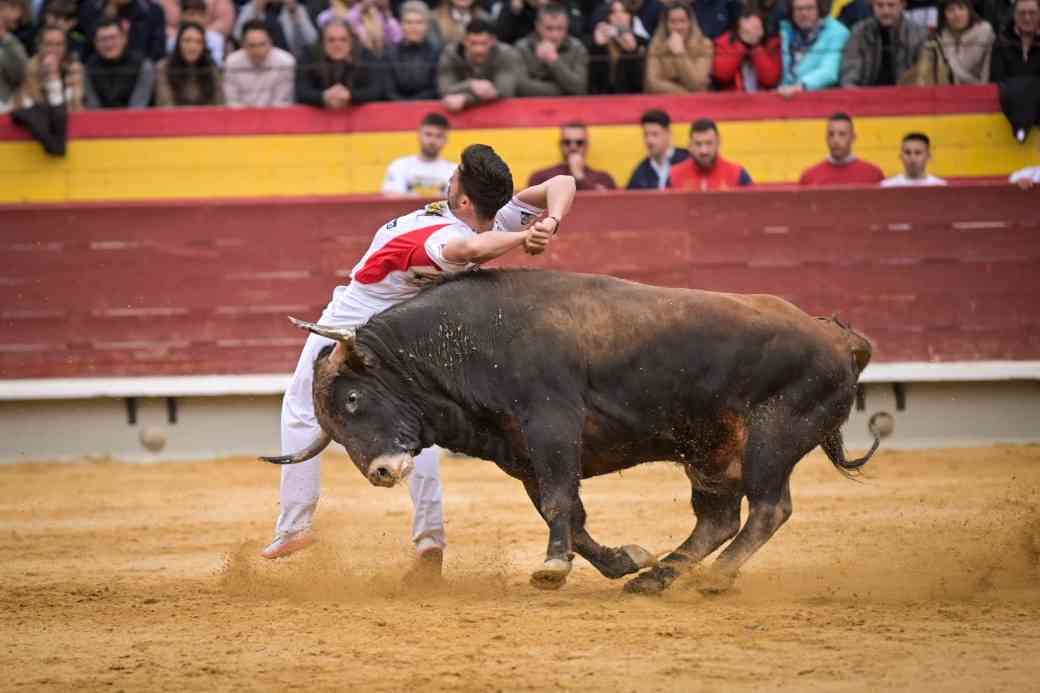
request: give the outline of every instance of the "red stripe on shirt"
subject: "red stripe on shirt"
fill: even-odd
[[[395,237],[367,259],[363,267],[354,274],[353,280],[365,284],[374,284],[384,280],[391,271],[404,271],[413,266],[433,266],[443,271],[428,255],[425,248],[425,243],[432,234],[450,224],[444,223],[424,227]]]

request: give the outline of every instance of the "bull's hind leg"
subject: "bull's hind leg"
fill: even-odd
[[[579,495],[572,508],[572,546],[575,552],[584,558],[607,578],[616,579],[635,572],[656,563],[656,559],[652,553],[637,545],[626,545],[615,548],[603,546],[594,540],[585,528],[586,513]],[[524,482],[525,489],[536,508],[541,508],[537,482]]]
[[[728,491],[721,494],[699,491],[694,485],[691,501],[696,518],[695,528],[686,541],[660,561],[659,565],[641,574],[626,584],[624,588],[627,593],[655,594],[664,590],[684,571],[702,560],[737,534],[740,528],[740,504],[742,496],[740,492]]]

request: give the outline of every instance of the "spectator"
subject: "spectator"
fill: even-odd
[[[1040,166],[1033,166],[1021,169],[1011,174],[1009,181],[1017,185],[1024,190],[1032,189],[1035,185],[1040,184]],[[1038,150],[1040,150],[1040,135],[1036,139]]]
[[[330,109],[341,109],[350,106],[384,99],[387,79],[384,65],[354,38],[347,24],[339,20],[333,19],[323,26],[321,39],[322,45],[321,55],[315,56],[309,55],[299,62],[296,73],[295,96],[298,103]]]
[[[587,165],[589,146],[588,130],[585,124],[580,122],[572,122],[561,126],[559,146],[563,162],[554,166],[536,171],[529,178],[528,187],[547,181],[557,175],[569,175],[574,177],[577,190],[609,190],[616,189],[616,183],[608,172],[593,169]]]
[[[98,24],[94,36],[94,53],[86,63],[86,79],[84,87],[84,100],[88,109],[110,108],[147,108],[151,103],[155,78],[155,68],[153,63],[142,55],[129,48],[127,35],[121,23],[114,19],[105,19]]]
[[[642,92],[645,69],[645,53],[650,37],[643,31],[637,32],[633,15],[627,10],[623,0],[610,0],[598,15],[588,44],[589,60],[589,94],[621,94]]]
[[[302,57],[318,42],[318,34],[306,10],[295,0],[251,0],[248,4],[241,7],[233,32],[234,39],[241,45],[245,46],[244,29],[246,24],[256,20],[262,21],[267,28],[267,33],[273,46],[281,50],[290,52],[296,60]]]
[[[748,0],[747,5],[756,9],[759,15],[765,18],[765,33],[768,35],[778,35],[781,21],[787,19],[790,13],[790,4],[789,0]]]
[[[436,113],[428,113],[421,122],[418,133],[418,138],[420,150],[419,154],[399,158],[393,161],[388,168],[382,188],[383,193],[389,195],[407,195],[442,198],[447,196],[449,183],[456,167],[456,163],[440,158],[441,153],[447,142],[450,123],[443,115]]]
[[[623,0],[626,8],[633,18],[633,30],[637,35],[642,36],[649,42],[656,30],[660,19],[666,8],[665,4],[669,5],[674,4],[675,0],[665,0],[664,4],[659,0]]]
[[[294,74],[296,62],[291,53],[273,46],[267,23],[258,19],[247,22],[242,28],[242,48],[232,53],[225,62],[224,86],[225,102],[230,107],[278,107],[292,105],[294,97]]]
[[[649,46],[645,86],[647,93],[687,93],[707,90],[713,57],[713,47],[711,41],[703,35],[689,7],[684,4],[677,4],[668,8],[664,20],[659,26]]]
[[[194,23],[206,27],[207,11],[206,0],[180,0],[178,6],[179,24]],[[227,38],[226,34],[207,27],[205,31],[205,43],[212,61],[219,67],[223,63]],[[168,53],[172,54],[178,34],[176,30],[169,37],[167,48]]]
[[[850,0],[841,10],[838,16],[838,21],[844,25],[850,32],[862,21],[874,17],[872,0]],[[821,12],[821,15],[826,15],[826,12]]]
[[[821,11],[824,3],[819,0],[791,0],[792,20],[783,20],[780,24],[782,51],[783,77],[778,91],[785,96],[802,91],[812,91],[837,86],[840,80],[842,52],[849,38],[849,31],[839,22]]]
[[[626,187],[630,190],[637,189],[663,189],[669,186],[671,167],[689,158],[689,152],[685,150],[678,150],[673,147],[671,141],[670,118],[665,111],[654,109],[644,113],[641,119],[644,143],[648,155],[635,169]]]
[[[60,26],[43,26],[38,39],[38,52],[29,62],[25,79],[20,92],[20,106],[27,108],[37,105],[46,104],[53,106],[62,106],[69,112],[81,111],[84,106],[84,70],[75,53],[69,50],[67,34]]]
[[[65,32],[67,51],[75,56],[80,64],[89,50],[86,38],[78,28],[78,14],[75,0],[50,0],[43,11],[43,17],[42,26],[48,28],[58,28]]]
[[[156,84],[156,104],[161,107],[184,106],[215,106],[224,104],[223,89],[219,69],[211,55],[205,41],[206,29],[200,23],[184,22],[180,27],[171,56],[158,64]]]
[[[409,0],[401,6],[401,20],[403,39],[399,44],[388,49],[387,58],[391,77],[388,98],[395,100],[437,99],[437,67],[440,51],[429,37],[430,15],[427,5],[419,0]]]
[[[517,42],[516,48],[524,64],[525,70],[518,83],[517,96],[547,96],[578,95],[587,93],[588,71],[588,54],[584,45],[577,39],[568,34],[568,12],[562,5],[553,3],[543,6],[538,12],[534,33]]]
[[[904,17],[905,0],[873,0],[874,16],[857,24],[844,48],[841,72],[841,83],[842,87],[855,86],[891,86],[897,84],[902,76],[913,67],[928,36],[928,29]]]
[[[0,5],[0,23],[6,23],[6,32],[16,38],[28,54],[35,51],[36,31],[33,21],[31,8],[27,0],[7,0]]]
[[[945,58],[950,70],[954,84],[982,84],[989,80],[991,54],[995,36],[993,28],[988,22],[980,18],[969,0],[944,0],[938,20],[938,37],[941,48],[941,58]]]
[[[716,123],[707,117],[696,120],[691,126],[689,144],[690,158],[675,165],[671,170],[670,187],[674,189],[699,191],[722,190],[751,185],[752,179],[746,170],[739,164],[727,160],[719,155],[720,137]]]
[[[708,39],[713,40],[722,35],[734,26],[743,7],[743,3],[737,0],[694,0],[691,4],[696,21],[701,31]],[[683,0],[671,0],[664,3],[669,9]]]
[[[26,77],[19,94],[19,108],[12,113],[12,121],[27,128],[42,145],[48,154],[64,156],[66,152],[68,113],[82,110],[84,97],[84,71],[75,54],[69,51],[66,30],[60,26],[43,26],[38,37],[38,52],[29,63]]]
[[[347,20],[360,43],[376,57],[382,57],[386,48],[398,44],[402,38],[402,30],[400,25],[389,10],[389,0],[359,0],[348,13]]]
[[[826,139],[830,154],[827,159],[803,172],[798,183],[803,186],[838,185],[878,185],[885,177],[880,168],[873,164],[857,159],[851,151],[856,138],[853,121],[847,114],[840,112],[832,115],[827,122]]]
[[[523,69],[522,61],[512,46],[498,43],[490,25],[482,20],[474,19],[467,26],[465,37],[462,42],[446,47],[441,55],[438,68],[438,87],[442,97],[442,104],[448,111],[455,112],[477,104],[515,96],[517,83]]]
[[[14,34],[9,32],[7,23],[5,19],[13,0],[0,0],[0,113],[8,113],[15,105],[15,97],[25,78],[29,61],[25,48]]]
[[[472,19],[479,19],[490,22],[491,16],[473,0],[442,0],[433,13],[434,21],[431,31],[431,38],[435,38],[435,43],[442,46],[462,41],[465,34],[465,28]]]
[[[781,79],[782,65],[779,35],[766,35],[765,23],[761,15],[753,7],[745,7],[739,14],[735,28],[715,39],[712,77],[719,90],[751,92],[776,88]]]
[[[79,26],[87,37],[94,37],[98,27],[107,20],[117,21],[125,34],[129,53],[138,55],[154,63],[166,56],[165,14],[161,6],[149,0],[83,0],[79,6]]]
[[[167,46],[168,52],[172,53],[173,47],[181,22],[196,22],[204,26],[207,32],[211,32],[222,37],[220,56],[223,57],[223,41],[229,37],[235,22],[235,6],[232,0],[201,0],[200,6],[193,4],[191,16],[185,16],[185,0],[159,0],[164,12],[166,24]],[[219,59],[210,46],[211,54],[215,61],[219,63]]]
[[[1040,0],[1016,0],[1013,12],[1013,20],[1000,31],[993,46],[991,62],[991,81],[998,83],[1001,107],[1010,124],[1015,138],[1021,143],[1025,141],[1031,126],[1040,123],[1040,36],[1038,30],[1040,23]]]
[[[1014,4],[1013,0],[974,0],[974,8],[979,16],[987,21],[997,33],[1013,20],[1013,8]]]
[[[308,14],[313,19],[312,23],[320,30],[326,23],[333,19],[338,19],[347,23],[350,11],[355,3],[354,0],[314,0],[308,0],[307,4]]]
[[[918,132],[911,132],[904,136],[901,146],[900,157],[905,173],[884,179],[881,183],[881,187],[905,187],[944,186],[948,183],[943,179],[930,175],[927,170],[931,158],[930,139],[926,134]]]
[[[535,26],[538,13],[541,8],[549,4],[554,0],[502,0],[495,27],[495,32],[499,40],[513,45],[522,38],[531,34],[535,31]],[[570,30],[574,33],[579,33],[582,20],[581,15],[574,9],[572,5],[568,4],[565,9],[570,18]]]

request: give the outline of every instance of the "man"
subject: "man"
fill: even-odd
[[[998,84],[1001,108],[1009,122],[1013,135],[1019,143],[1024,143],[1033,125],[1040,125],[1040,0],[1015,0],[1013,7],[1013,20],[1002,27],[995,27],[997,34],[991,57],[990,81]]]
[[[785,96],[804,91],[812,91],[837,86],[840,78],[842,52],[849,38],[849,30],[832,17],[826,16],[821,20],[819,0],[793,0],[791,4],[791,20],[784,19],[780,21],[782,64],[782,80],[778,92]]]
[[[892,86],[897,84],[902,76],[914,65],[928,37],[928,29],[904,16],[905,0],[873,0],[874,17],[858,22],[844,48],[841,72],[841,86],[848,87]]]
[[[439,157],[446,144],[450,125],[448,119],[437,113],[429,113],[421,121],[418,132],[419,154],[399,158],[393,161],[388,168],[381,192],[388,195],[443,196],[447,194],[450,181],[456,167],[454,163]]]
[[[530,35],[535,28],[539,11],[554,0],[503,0],[497,13],[494,27],[497,38],[504,43],[514,44],[524,37]],[[572,33],[577,34],[581,31],[582,15],[575,2],[564,0],[562,4],[572,20],[570,26]]]
[[[225,103],[232,107],[280,107],[292,105],[294,98],[294,77],[296,62],[290,53],[274,46],[267,25],[261,20],[252,20],[242,28],[242,48],[232,53],[226,60],[224,81]]]
[[[155,63],[166,56],[166,43],[165,12],[159,4],[150,0],[85,0],[79,4],[79,26],[87,36],[94,36],[103,21],[111,19],[118,22],[126,35],[129,50]]]
[[[662,110],[653,109],[644,113],[641,119],[644,143],[648,155],[635,169],[626,187],[630,190],[637,189],[663,189],[669,186],[671,167],[689,158],[688,151],[675,149],[672,145],[670,127],[671,123],[669,115]]]
[[[901,146],[900,156],[904,169],[904,173],[886,179],[881,182],[882,187],[947,186],[946,180],[928,174],[927,169],[928,164],[931,159],[930,139],[926,134],[918,132],[911,132],[904,136]]]
[[[296,0],[253,0],[241,6],[233,32],[234,39],[245,44],[245,26],[257,20],[266,25],[268,35],[274,46],[292,54],[294,58],[300,59],[319,41],[318,33],[305,7]]]
[[[9,32],[6,21],[5,13],[9,5],[13,5],[15,0],[0,0],[0,114],[8,112],[14,108],[18,91],[26,77],[26,73],[29,61],[25,48],[14,34]]]
[[[587,164],[589,145],[589,139],[586,124],[579,122],[570,122],[561,127],[559,145],[563,163],[534,172],[529,178],[528,185],[533,186],[544,182],[558,175],[571,175],[575,180],[578,191],[616,189],[615,181],[609,173],[590,168]]]
[[[853,122],[850,116],[841,111],[831,116],[827,123],[826,140],[830,153],[827,159],[803,172],[798,183],[804,186],[840,185],[878,185],[885,177],[880,168],[871,163],[857,159],[853,154],[852,149],[856,136]]]
[[[113,18],[99,23],[94,36],[95,53],[87,60],[85,67],[84,102],[87,109],[112,108],[147,108],[151,102],[155,80],[155,69],[152,62],[128,48],[127,37],[122,25]]]
[[[524,64],[525,72],[518,83],[517,96],[546,96],[579,95],[587,93],[589,55],[587,50],[580,40],[568,34],[568,12],[561,4],[549,4],[539,9],[534,33],[522,39],[515,46]]]
[[[719,155],[720,137],[716,123],[709,118],[700,118],[691,125],[689,143],[690,158],[671,168],[671,185],[672,189],[701,191],[722,190],[751,185],[752,181],[750,175],[741,165],[727,160]]]
[[[321,52],[306,54],[297,64],[295,83],[295,99],[299,103],[332,110],[345,109],[355,105],[382,100],[385,96],[387,77],[385,65],[374,57],[364,46],[355,47],[353,34],[344,20],[333,18],[326,22],[321,31]]]
[[[438,66],[438,85],[444,108],[451,112],[458,112],[468,107],[502,98],[509,98],[515,95],[518,81],[523,69],[522,63],[513,46],[498,43],[489,23],[476,18],[467,25],[464,40],[444,48]]]
[[[409,269],[418,268],[427,273],[454,273],[466,271],[522,246],[531,254],[542,253],[572,204],[575,189],[573,180],[563,175],[513,195],[513,181],[508,167],[489,146],[476,144],[466,148],[451,179],[447,201],[432,203],[419,210],[392,220],[378,230],[369,249],[352,270],[350,285],[337,287],[319,322],[335,327],[356,327],[377,313],[417,295],[420,288],[410,281]],[[315,458],[303,463],[282,467],[281,510],[277,523],[275,540],[260,553],[263,558],[282,558],[315,542],[311,526],[320,491],[320,460]],[[442,515],[442,496],[437,449],[428,447],[415,458],[410,483],[415,512],[412,536],[419,556],[418,573],[429,578],[439,577],[445,542]],[[281,427],[282,453],[293,454],[309,446],[323,434],[313,409],[313,365],[320,351],[334,341],[310,334],[283,400]]]

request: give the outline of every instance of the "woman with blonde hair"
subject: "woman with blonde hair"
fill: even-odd
[[[707,90],[709,84],[713,58],[713,44],[702,32],[690,7],[685,4],[676,4],[666,9],[648,49],[645,88],[647,93],[687,93]]]

